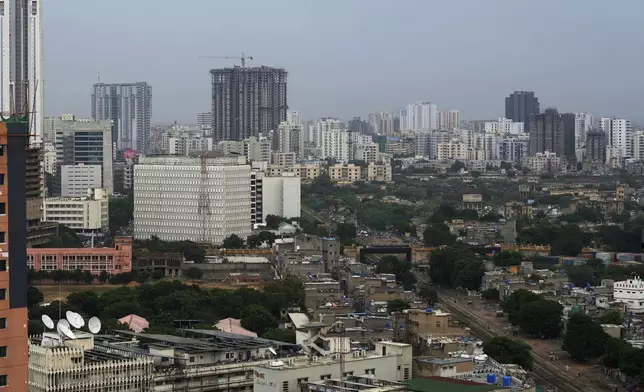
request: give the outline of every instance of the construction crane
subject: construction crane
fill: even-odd
[[[242,52],[241,56],[201,56],[198,58],[209,59],[237,59],[241,61],[241,68],[245,68],[247,58],[249,60],[253,60],[253,56],[247,56]]]

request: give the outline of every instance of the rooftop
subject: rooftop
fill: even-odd
[[[404,382],[408,385],[408,390],[416,392],[487,392],[508,389],[498,385],[487,385],[452,379],[442,378],[420,378],[411,380]]]

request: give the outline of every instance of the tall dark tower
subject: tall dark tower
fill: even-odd
[[[213,122],[212,131],[216,141],[229,140],[241,140],[262,133],[267,134],[270,130],[277,131],[279,123],[287,119],[287,72],[284,68],[260,67],[239,67],[216,69],[210,71],[212,78],[212,110]]]
[[[529,124],[531,115],[540,113],[540,107],[539,100],[532,91],[516,91],[505,98],[505,117],[515,122],[523,122],[525,132],[528,132],[530,126]]]

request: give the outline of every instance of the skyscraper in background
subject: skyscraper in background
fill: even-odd
[[[458,129],[460,120],[459,115],[459,110],[451,110],[439,113],[439,130],[451,130]]]
[[[572,113],[560,113],[554,108],[548,108],[544,113],[532,115],[529,131],[530,137],[529,148],[531,156],[548,151],[557,154],[557,156],[567,160],[568,163],[574,163],[576,159],[575,156],[574,133],[575,125],[575,115]]]
[[[407,105],[406,110],[401,111],[400,116],[401,120],[400,127],[401,130],[412,130],[416,131],[425,130],[437,130],[439,125],[439,119],[437,105],[430,102],[419,102]]]
[[[515,122],[523,122],[525,131],[530,129],[530,121],[531,115],[540,113],[540,109],[539,100],[532,91],[516,91],[505,98],[505,118],[513,120]]]
[[[146,81],[135,83],[119,83],[113,84],[97,83],[93,85],[92,102],[92,117],[96,120],[113,120],[112,140],[115,142],[117,150],[132,149],[146,154],[150,141],[152,108],[151,104],[152,96],[152,90]]]
[[[394,131],[394,126],[393,122],[394,118],[393,113],[387,112],[380,112],[376,113],[370,113],[368,117],[369,121],[370,128],[373,133],[384,135],[392,135]]]
[[[280,123],[287,120],[287,71],[282,68],[262,67],[240,67],[214,69],[210,71],[212,79],[212,94],[213,134],[216,140],[242,140],[250,136],[255,136],[260,133],[267,134],[272,130],[276,132]]]
[[[5,0],[0,3],[0,20],[2,55],[0,62],[1,85],[0,90],[0,101],[1,109],[4,115],[30,113],[29,122],[30,144],[39,146],[42,142],[42,132],[44,125],[43,48],[42,44],[41,5],[39,0]]]
[[[575,113],[575,142],[576,148],[582,148],[585,144],[586,140],[586,136],[593,128],[593,124],[594,120],[592,115],[587,113]]]

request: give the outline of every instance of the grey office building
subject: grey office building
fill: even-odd
[[[52,192],[53,196],[60,196],[62,189],[62,166],[84,166],[97,165],[102,167],[102,187],[107,188],[109,192],[113,192],[113,177],[112,122],[108,120],[95,121],[84,119],[77,120],[72,116],[65,116],[54,120],[56,159],[56,170]]]
[[[585,161],[603,164],[606,160],[606,142],[607,138],[605,133],[600,130],[595,129],[588,132],[586,136],[586,142]]]
[[[530,129],[530,121],[531,115],[540,113],[540,106],[539,101],[532,91],[516,91],[509,96],[505,98],[505,118],[510,119],[515,122],[523,122],[525,131]]]
[[[544,113],[532,115],[529,130],[530,137],[529,146],[530,156],[548,151],[554,153],[566,160],[570,164],[576,163],[575,146],[575,117],[574,113],[560,113],[554,108],[548,108]]]
[[[146,153],[150,144],[152,105],[152,89],[145,81],[137,83],[122,83],[112,84],[98,83],[93,86],[92,103],[92,117],[96,120],[112,120],[114,125],[112,138],[118,150],[133,149],[141,153]]]
[[[276,132],[279,124],[287,119],[287,72],[282,68],[275,68],[263,66],[250,68],[236,67],[211,70],[212,84],[212,112],[213,120],[212,131],[216,140],[242,140],[260,133],[267,133],[272,130]]]

